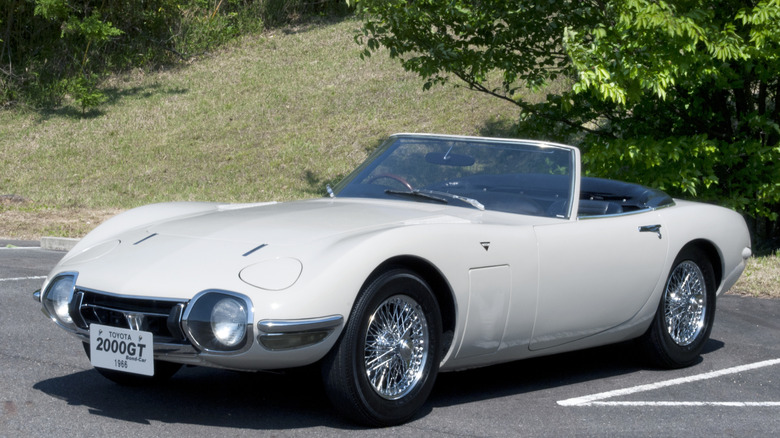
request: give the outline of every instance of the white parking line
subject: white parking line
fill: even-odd
[[[25,247],[19,246],[7,246],[5,247],[0,247],[0,250],[17,250],[36,249],[41,249],[41,247],[39,246],[23,246]]]
[[[614,402],[594,402],[578,406],[657,406],[664,407],[677,406],[696,407],[707,406],[730,407],[780,407],[780,402],[687,402],[683,401],[679,402],[671,401],[659,401],[655,402],[651,401],[618,401]]]
[[[730,368],[696,375],[627,388],[604,392],[591,395],[563,400],[556,402],[562,406],[594,406],[598,405],[619,406],[780,406],[780,402],[684,402],[656,402],[648,401],[606,402],[601,400],[642,392],[709,379],[775,365],[780,364],[780,358]]]
[[[15,281],[36,280],[41,280],[46,278],[46,276],[33,276],[29,277],[25,277],[7,278],[0,278],[0,282]]]

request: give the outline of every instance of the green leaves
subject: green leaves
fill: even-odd
[[[780,0],[573,0],[476,2],[461,0],[359,0],[359,9],[366,17],[360,38],[368,40],[367,53],[385,48],[407,68],[424,78],[424,89],[456,78],[472,88],[516,104],[519,109],[518,135],[581,144],[586,166],[594,175],[629,180],[662,188],[678,196],[695,197],[728,205],[757,218],[777,219],[780,212],[780,155],[777,150],[780,139]],[[555,80],[571,86],[550,93],[544,102],[527,102],[525,90],[542,90]]]
[[[666,99],[670,89],[688,80],[699,81],[703,78],[715,78],[721,74],[721,70],[736,62],[762,62],[769,59],[777,59],[777,45],[780,32],[780,2],[776,0],[763,1],[752,7],[733,8],[746,2],[723,0],[716,2],[701,0],[668,2],[648,0],[614,0],[609,2],[593,23],[579,28],[570,26],[564,39],[567,53],[580,73],[575,91],[594,90],[603,98],[626,106],[641,98],[643,94],[630,91],[636,89]],[[588,70],[607,70],[609,74],[587,74]],[[768,44],[773,42],[775,47],[767,53]],[[611,27],[604,23],[615,23]]]
[[[399,58],[404,69],[417,73],[425,80],[424,87],[446,82],[454,77],[463,81],[470,87],[525,106],[525,102],[513,98],[521,89],[542,87],[558,75],[567,74],[569,65],[562,49],[563,28],[558,20],[549,20],[553,14],[570,15],[582,7],[569,2],[552,2],[496,0],[489,2],[422,0],[411,2],[400,0],[359,0],[357,9],[365,18],[365,22],[355,39],[366,46],[366,54],[378,51],[381,46],[389,51],[390,56]]]
[[[776,207],[780,202],[780,167],[775,164],[780,162],[780,147],[769,148],[756,141],[742,141],[731,143],[718,142],[703,134],[689,137],[669,137],[665,138],[645,137],[626,140],[596,140],[588,146],[583,157],[583,166],[589,175],[626,180],[644,184],[664,190],[677,197],[692,198],[715,202],[745,212],[754,217],[766,217],[775,222],[778,218]]]

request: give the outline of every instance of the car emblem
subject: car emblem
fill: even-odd
[[[128,324],[130,329],[137,330],[142,330],[145,320],[145,315],[140,313],[124,313],[124,316]]]
[[[490,242],[480,242],[481,246],[486,250],[484,251],[488,251],[490,246]]]

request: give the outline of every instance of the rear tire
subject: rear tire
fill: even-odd
[[[709,338],[714,320],[716,303],[715,290],[715,277],[711,262],[701,250],[691,247],[683,250],[675,259],[665,285],[657,311],[650,327],[641,340],[652,361],[659,367],[672,369],[690,366],[696,363],[705,344]]]
[[[433,387],[439,369],[442,324],[437,300],[426,282],[409,270],[397,269],[383,274],[371,282],[359,295],[341,338],[324,360],[322,370],[326,391],[335,408],[351,420],[370,426],[389,426],[403,423],[412,418],[426,401]]]

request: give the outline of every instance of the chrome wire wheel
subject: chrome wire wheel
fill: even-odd
[[[679,346],[687,346],[694,342],[705,327],[705,321],[707,310],[707,287],[704,275],[698,265],[691,261],[683,261],[675,267],[668,280],[664,296],[664,319],[667,331],[671,339]]]
[[[381,397],[387,400],[396,400],[402,398],[415,388],[422,377],[428,359],[429,341],[429,329],[423,310],[415,300],[405,295],[394,295],[380,304],[370,318],[365,338],[364,357],[366,376],[373,390]]]
[[[374,277],[361,289],[340,339],[322,362],[323,381],[328,396],[334,406],[345,417],[372,427],[398,425],[411,419],[425,403],[435,383],[442,354],[442,316],[436,296],[425,280],[414,272],[403,268],[393,268]]]

